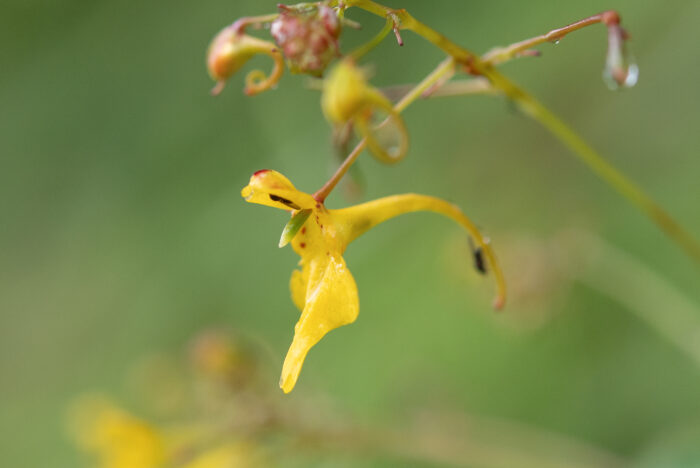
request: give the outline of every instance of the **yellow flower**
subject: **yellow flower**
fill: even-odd
[[[104,399],[91,397],[80,400],[75,407],[72,413],[72,427],[75,438],[83,449],[97,457],[99,468],[158,468],[166,461],[166,450],[164,441],[160,433],[153,426],[135,417]]]
[[[241,192],[246,201],[291,211],[293,216],[280,244],[290,240],[293,248],[301,257],[300,268],[292,273],[290,287],[293,301],[302,312],[299,320],[295,327],[295,335],[284,362],[279,386],[287,393],[293,390],[308,351],[329,331],[356,320],[359,309],[358,293],[355,282],[342,256],[349,243],[368,230],[382,222],[402,214],[419,211],[432,211],[443,215],[460,224],[474,239],[494,273],[499,288],[494,306],[501,307],[505,298],[505,289],[502,274],[488,242],[458,207],[438,198],[415,194],[407,194],[391,196],[344,209],[329,210],[310,195],[297,190],[288,179],[276,171],[262,170],[253,174],[248,185]]]
[[[226,80],[244,66],[254,55],[263,54],[270,56],[274,62],[274,67],[268,78],[262,70],[253,70],[247,75],[245,93],[249,95],[254,95],[267,90],[274,86],[280,79],[284,69],[284,62],[281,54],[275,44],[243,33],[240,27],[234,24],[220,31],[210,44],[207,55],[207,64],[210,76],[218,82],[211,94],[219,94],[224,86]]]
[[[352,59],[348,57],[339,62],[330,73],[324,83],[321,105],[326,118],[338,128],[348,123],[352,123],[360,135],[365,138],[370,152],[379,160],[386,163],[395,163],[404,157],[408,148],[408,137],[404,122],[399,113],[394,110],[390,101],[376,89],[368,85],[363,72],[357,67]],[[390,122],[374,126],[371,121],[372,115],[377,110],[386,113],[398,132],[398,141],[396,147],[392,150],[387,150],[377,139],[376,131]]]

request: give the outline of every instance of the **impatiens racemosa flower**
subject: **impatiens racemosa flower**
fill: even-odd
[[[263,54],[270,56],[274,62],[274,68],[268,77],[262,70],[253,70],[246,77],[246,86],[244,91],[248,95],[254,95],[272,88],[281,78],[284,68],[284,62],[281,54],[275,44],[248,35],[243,32],[243,26],[235,23],[221,30],[210,44],[207,56],[207,64],[210,76],[218,83],[212,91],[215,95],[221,92],[227,79],[233,75],[249,61],[254,55]]]
[[[488,242],[458,207],[443,200],[428,196],[413,194],[394,195],[340,210],[330,210],[307,193],[297,190],[289,180],[280,173],[268,169],[254,173],[248,185],[241,192],[246,201],[291,211],[292,218],[283,232],[280,247],[289,242],[294,250],[301,257],[300,268],[292,273],[290,284],[292,299],[301,312],[301,317],[295,327],[295,334],[284,363],[279,386],[287,393],[293,390],[308,351],[329,331],[356,320],[359,309],[358,291],[355,282],[343,258],[343,254],[349,243],[376,225],[401,214],[419,211],[431,211],[444,215],[461,225],[476,242],[479,255],[489,265],[497,280],[498,290],[494,306],[501,307],[505,299],[505,288],[502,275]]]
[[[381,161],[387,163],[395,163],[404,157],[408,149],[408,136],[403,119],[394,109],[390,101],[376,89],[369,85],[362,70],[358,68],[352,58],[348,57],[339,62],[332,70],[324,81],[321,105],[325,116],[337,128],[341,128],[349,123],[353,125],[358,133],[364,138],[372,155]],[[389,145],[381,142],[378,135],[390,125],[394,127],[396,140]],[[385,121],[377,125],[373,120],[377,113],[388,117]]]
[[[96,466],[100,468],[160,468],[166,460],[166,446],[162,434],[152,425],[133,416],[105,399],[94,397],[87,397],[78,402],[72,412],[72,427],[74,436],[85,451],[95,456],[98,461]]]

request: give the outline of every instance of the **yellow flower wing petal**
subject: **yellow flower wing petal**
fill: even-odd
[[[303,311],[305,304],[306,292],[308,280],[308,269],[304,266],[302,270],[296,269],[293,271],[290,279],[290,288],[292,299],[297,308]]]
[[[342,257],[330,255],[323,263],[319,260],[311,260],[316,264],[310,266],[308,285],[306,291],[305,305],[299,321],[295,327],[295,336],[286,356],[279,385],[285,393],[289,393],[295,386],[305,358],[309,350],[328,332],[341,326],[354,322],[359,312],[359,302],[356,284]]]
[[[246,201],[282,209],[287,210],[292,210],[309,209],[315,207],[316,202],[311,195],[307,194],[296,189],[290,181],[284,176],[278,172],[271,170],[261,170],[254,173],[251,177],[249,183],[240,193]]]

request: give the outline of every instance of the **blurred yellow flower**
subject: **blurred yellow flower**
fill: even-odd
[[[280,383],[282,390],[287,393],[293,390],[308,351],[329,331],[356,320],[359,309],[358,291],[355,282],[342,256],[349,243],[371,228],[382,222],[402,214],[418,211],[431,211],[444,215],[463,226],[475,240],[492,269],[497,280],[498,292],[494,305],[500,308],[505,298],[505,288],[501,272],[489,243],[458,207],[438,198],[414,194],[395,195],[340,210],[329,210],[309,194],[298,191],[286,177],[276,171],[262,170],[253,174],[248,185],[241,192],[246,201],[291,211],[293,217],[283,235],[281,246],[290,240],[294,250],[301,256],[300,269],[291,273],[290,288],[293,301],[302,312],[299,320],[295,327],[295,335],[284,362]]]
[[[360,135],[366,139],[367,145],[373,156],[385,163],[397,162],[404,157],[408,149],[408,134],[403,120],[399,113],[395,111],[390,101],[376,89],[370,86],[367,82],[363,71],[358,68],[352,58],[348,57],[340,61],[332,70],[324,82],[321,104],[324,114],[329,121],[337,127],[341,127],[349,123],[353,124]],[[393,149],[388,149],[378,140],[377,131],[391,123],[398,133],[398,141]],[[373,114],[378,110],[388,115],[389,121],[376,126],[371,121]]]
[[[94,397],[82,399],[76,404],[71,414],[73,434],[81,448],[97,458],[97,468],[156,468],[162,465],[166,459],[166,452],[164,440],[160,433],[151,425],[135,417],[106,400]]]
[[[159,428],[132,415],[102,397],[82,397],[74,406],[70,415],[73,436],[81,448],[96,459],[96,468],[159,468],[177,466],[184,468],[242,468],[263,466],[264,461],[253,443],[241,440],[232,434],[225,438],[225,442],[212,444],[216,437],[212,429],[217,426],[204,425],[191,422]]]

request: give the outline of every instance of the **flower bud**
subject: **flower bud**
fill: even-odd
[[[212,94],[217,94],[222,90],[226,80],[239,70],[256,54],[264,54],[270,56],[274,61],[274,67],[269,77],[259,70],[255,70],[249,73],[246,79],[245,94],[253,95],[271,88],[279,81],[284,67],[280,53],[274,44],[242,33],[238,28],[230,26],[223,29],[213,40],[208,49],[207,64],[210,76],[217,81],[217,86],[212,90]]]
[[[631,87],[635,85],[638,80],[639,70],[631,55],[627,49],[626,41],[627,37],[625,32],[617,23],[608,25],[608,48],[605,67],[603,73],[603,79],[610,88],[614,90]]]
[[[294,73],[303,73],[320,76],[328,65],[339,53],[338,38],[341,30],[340,22],[336,13],[332,8],[321,4],[317,9],[310,11],[303,11],[280,5],[280,16],[271,24],[271,34],[283,52],[290,70]]]
[[[349,122],[353,123],[357,132],[365,139],[368,147],[373,156],[384,163],[395,163],[404,157],[408,148],[408,136],[403,120],[387,98],[376,89],[368,84],[362,71],[357,67],[352,59],[346,58],[337,64],[326,79],[324,83],[321,105],[325,116],[337,128]],[[377,110],[388,118],[378,125],[373,125],[372,120]],[[394,141],[388,145],[379,141],[390,134],[394,134],[390,139]]]
[[[369,87],[363,73],[351,59],[345,59],[337,64],[326,79],[324,83],[321,103],[324,114],[329,121],[337,125],[345,123],[355,117],[363,107],[368,106],[370,96],[376,93]]]

